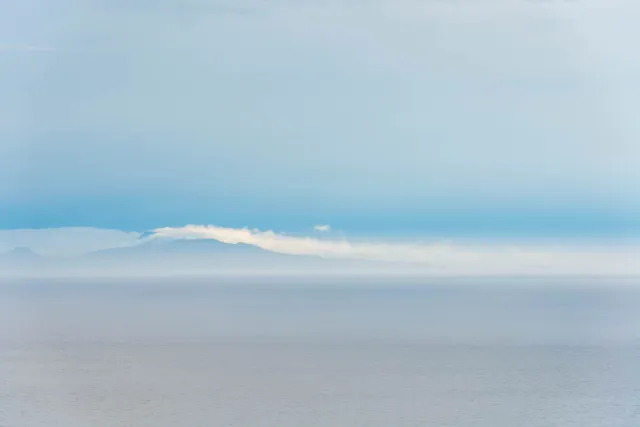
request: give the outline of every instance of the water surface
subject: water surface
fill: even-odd
[[[2,427],[170,426],[379,427],[400,426],[468,427],[625,427],[640,424],[640,294],[633,286],[603,283],[451,281],[321,279],[257,279],[67,280],[4,282],[0,287],[0,417]]]

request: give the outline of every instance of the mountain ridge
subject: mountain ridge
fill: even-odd
[[[137,245],[104,249],[91,252],[72,258],[57,258],[40,256],[28,248],[16,248],[7,255],[0,255],[0,274],[55,275],[59,274],[84,275],[166,275],[261,273],[289,273],[328,272],[366,270],[389,267],[393,264],[362,260],[332,259],[314,255],[296,255],[273,252],[245,243],[230,244],[211,239],[175,239],[153,238],[143,240]]]

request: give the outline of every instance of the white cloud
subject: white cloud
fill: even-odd
[[[516,274],[629,275],[640,274],[639,261],[640,252],[636,246],[538,245],[527,244],[515,245],[444,243],[377,242],[358,242],[290,236],[268,231],[244,228],[239,229],[214,226],[189,225],[179,228],[162,228],[155,230],[157,236],[190,239],[212,239],[231,244],[243,243],[257,246],[266,250],[293,255],[314,255],[328,258],[410,263],[423,266],[433,273],[444,274],[490,274],[503,275]]]
[[[140,234],[136,232],[128,232],[117,230],[93,228],[89,227],[64,227],[60,228],[30,229],[0,230],[0,254],[19,247],[26,247],[39,254],[50,256],[75,256],[92,251],[118,247],[131,246],[139,243],[138,238]]]
[[[331,226],[327,224],[324,225],[320,224],[315,226],[314,225],[314,230],[318,231],[319,232],[326,232],[331,231]]]

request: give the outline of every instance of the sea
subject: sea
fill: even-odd
[[[3,279],[0,283],[0,427],[629,427],[640,426],[640,282],[634,279],[534,278],[288,277],[231,277]]]

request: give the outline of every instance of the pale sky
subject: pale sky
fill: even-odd
[[[161,0],[155,1],[25,0],[0,3],[0,229],[82,226],[131,231],[199,224],[299,232],[324,224],[353,235],[472,237],[477,236],[570,237],[639,235],[640,56],[634,42],[640,39],[640,4],[634,1],[587,0],[539,2],[516,0],[473,1],[363,0],[353,1]]]

